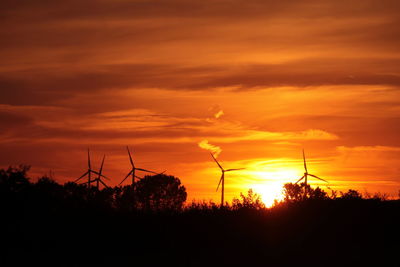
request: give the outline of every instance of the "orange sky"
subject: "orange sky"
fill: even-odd
[[[107,155],[104,173],[113,178],[112,186],[117,184],[130,169],[125,148],[128,144],[139,167],[168,172],[181,178],[189,193],[189,199],[220,199],[215,190],[220,174],[209,153],[197,144],[207,142],[222,149],[218,158],[225,168],[246,167],[245,171],[226,174],[226,200],[252,188],[264,195],[273,195],[283,183],[297,180],[302,174],[301,149],[305,148],[309,163],[309,171],[330,181],[330,187],[337,190],[351,188],[372,192],[380,191],[396,196],[400,187],[400,18],[398,1],[271,1],[267,0],[225,1],[114,1],[17,1],[6,1],[2,5],[0,36],[0,166],[23,163],[32,165],[32,176],[38,176],[52,170],[60,182],[74,179],[84,171],[86,162],[86,147],[91,147],[94,165],[98,167],[103,153]]]

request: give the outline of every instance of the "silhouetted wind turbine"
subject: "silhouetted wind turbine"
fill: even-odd
[[[295,184],[299,183],[300,181],[304,179],[305,188],[304,191],[304,198],[306,198],[307,194],[307,186],[308,176],[310,176],[325,182],[327,183],[329,182],[315,175],[308,173],[306,162],[305,154],[303,148],[303,159],[305,171],[304,174]]]
[[[98,177],[96,179],[92,180],[91,181],[90,183],[96,182],[96,187],[98,191],[99,189],[99,184],[101,183],[104,187],[108,188],[108,187],[101,178],[102,177],[108,180],[110,180],[110,179],[103,175],[102,174],[103,167],[105,158],[105,154],[103,157],[103,159],[98,173]],[[84,184],[88,184],[88,182],[83,182],[85,183],[81,183]]]
[[[92,179],[91,181],[91,173],[96,174],[107,179],[109,179],[100,173],[91,169],[91,165],[90,152],[88,148],[88,170],[77,179],[74,181],[75,183],[81,179],[86,176],[88,176],[88,181],[84,183],[88,185],[88,188],[90,188],[90,186],[93,181]]]
[[[135,178],[142,179],[142,178],[135,175],[136,170],[150,173],[157,174],[159,174],[158,173],[148,170],[140,168],[135,167],[134,162],[133,162],[131,154],[128,146],[127,145],[127,149],[130,161],[132,168],[131,170],[126,176],[119,184],[120,186],[131,174],[132,180],[132,185],[136,184],[135,183]]]
[[[226,169],[226,170],[221,166],[212,153],[210,153],[212,157],[217,164],[218,166],[221,170],[221,177],[218,184],[216,191],[218,191],[219,187],[221,184],[222,182],[221,191],[221,207],[225,206],[224,205],[224,184],[225,172],[227,172],[241,170],[246,169],[244,168],[230,169]]]
[[[104,154],[103,158],[100,169],[99,168],[99,173],[98,177],[94,180],[92,181],[97,183],[96,184],[97,190],[99,190],[99,183],[101,183],[104,187],[108,188],[108,187],[101,178],[102,177],[103,177],[109,180],[109,179],[102,175],[103,166],[104,164],[105,156]]]

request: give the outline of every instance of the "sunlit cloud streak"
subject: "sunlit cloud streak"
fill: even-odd
[[[198,143],[198,144],[200,148],[210,151],[214,156],[216,159],[222,151],[222,149],[220,147],[213,145],[208,142],[208,140],[203,140]]]

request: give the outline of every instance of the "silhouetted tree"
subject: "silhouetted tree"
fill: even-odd
[[[318,187],[314,189],[312,187],[308,192],[308,198],[310,199],[317,200],[321,200],[328,199],[328,197],[327,193],[323,190],[320,188]]]
[[[87,202],[88,198],[87,189],[86,185],[74,183],[75,182],[68,182],[63,185],[64,197],[66,203],[72,208],[81,208],[85,206]]]
[[[86,185],[74,183],[75,182],[68,182],[63,185],[64,193],[66,198],[77,198],[85,196],[85,199],[87,194],[87,189]]]
[[[265,205],[262,201],[260,195],[254,193],[252,189],[249,189],[246,197],[243,193],[240,193],[240,198],[242,199],[235,198],[233,199],[232,204],[232,208],[235,209],[252,209],[257,210],[264,209]]]
[[[284,200],[288,202],[299,201],[301,201],[303,198],[303,193],[302,186],[298,185],[300,184],[286,183],[284,186],[284,191],[283,189],[284,196]]]
[[[356,190],[350,189],[345,193],[341,192],[341,197],[342,199],[351,200],[361,200],[362,198],[362,194]]]
[[[104,188],[100,190],[99,190],[95,187],[93,187],[89,199],[92,205],[94,204],[97,208],[108,209],[109,209],[113,208],[114,196],[114,189],[109,187]]]
[[[17,167],[14,167],[10,166],[7,170],[1,169],[0,172],[0,186],[5,190],[12,192],[18,192],[24,189],[28,186],[30,185],[29,179],[27,175],[28,170],[29,172],[30,166],[26,165],[21,165]]]
[[[21,210],[24,205],[28,202],[29,195],[31,190],[31,184],[27,176],[27,172],[30,168],[30,166],[25,165],[21,165],[17,167],[10,166],[7,170],[1,169],[0,172],[0,207],[12,211],[17,211]]]
[[[59,184],[51,178],[44,176],[39,179],[36,183],[32,185],[32,203],[35,202],[36,204],[36,208],[44,209],[46,208],[55,210],[59,208],[60,206],[64,204],[64,191],[63,186]]]
[[[285,201],[294,202],[304,200],[304,190],[308,190],[307,191],[306,198],[309,199],[317,200],[321,200],[328,199],[328,195],[325,191],[318,187],[314,189],[309,185],[307,183],[307,186],[303,183],[299,185],[299,184],[288,183],[284,185],[284,199]]]
[[[35,185],[36,190],[40,193],[42,193],[55,196],[57,195],[60,196],[63,194],[63,186],[59,184],[54,180],[53,179],[46,176],[39,178]]]
[[[186,189],[180,182],[179,178],[173,176],[161,174],[158,174],[153,176],[146,176],[142,179],[137,182],[136,187],[135,193],[136,201],[138,207],[144,210],[177,210],[181,209],[187,197]]]
[[[136,204],[135,187],[132,185],[126,185],[128,186],[120,187],[115,187],[114,190],[114,200],[115,198],[114,204],[115,208],[119,210],[126,211],[131,211],[135,209],[137,205]]]

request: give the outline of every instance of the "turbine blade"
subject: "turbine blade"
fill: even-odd
[[[217,164],[221,170],[223,170],[222,166],[221,166],[212,153],[210,153],[212,157]]]
[[[222,175],[219,181],[216,191],[217,192],[222,181],[223,177],[223,175]]]
[[[159,174],[153,171],[150,171],[145,169],[139,168],[134,168],[137,170],[151,173],[155,174]]]
[[[87,171],[77,179],[74,181],[75,183],[85,176],[90,172],[88,171]]]
[[[102,175],[100,176],[104,178],[105,178],[105,179],[110,181],[111,179],[109,177]]]
[[[118,185],[120,185],[131,175],[132,171],[132,169],[125,177]]]
[[[310,174],[308,174],[308,175],[323,181],[327,183],[329,183],[329,182],[317,176]]]
[[[97,181],[98,179],[97,177],[96,179],[89,181],[91,182],[88,181],[80,183],[81,184],[90,184]]]
[[[90,154],[89,147],[88,149],[88,168],[91,169],[91,165]]]
[[[296,184],[302,180],[305,176],[302,176],[299,180],[294,183]]]
[[[109,180],[111,179],[103,175],[96,171],[92,170],[89,171],[100,176],[108,180]]]
[[[303,158],[305,171],[307,174],[308,171],[307,170],[306,161],[304,149],[303,150]]]
[[[226,172],[231,171],[242,170],[246,168],[237,168],[235,169],[230,169],[224,171]]]
[[[133,168],[134,168],[134,165],[130,151],[128,145],[127,148],[128,153],[130,161],[130,162]]]
[[[109,187],[100,179],[99,178],[99,182],[104,186],[107,188]]]
[[[104,164],[105,156],[104,154],[101,165],[99,172],[99,179],[102,173],[103,166]]]

